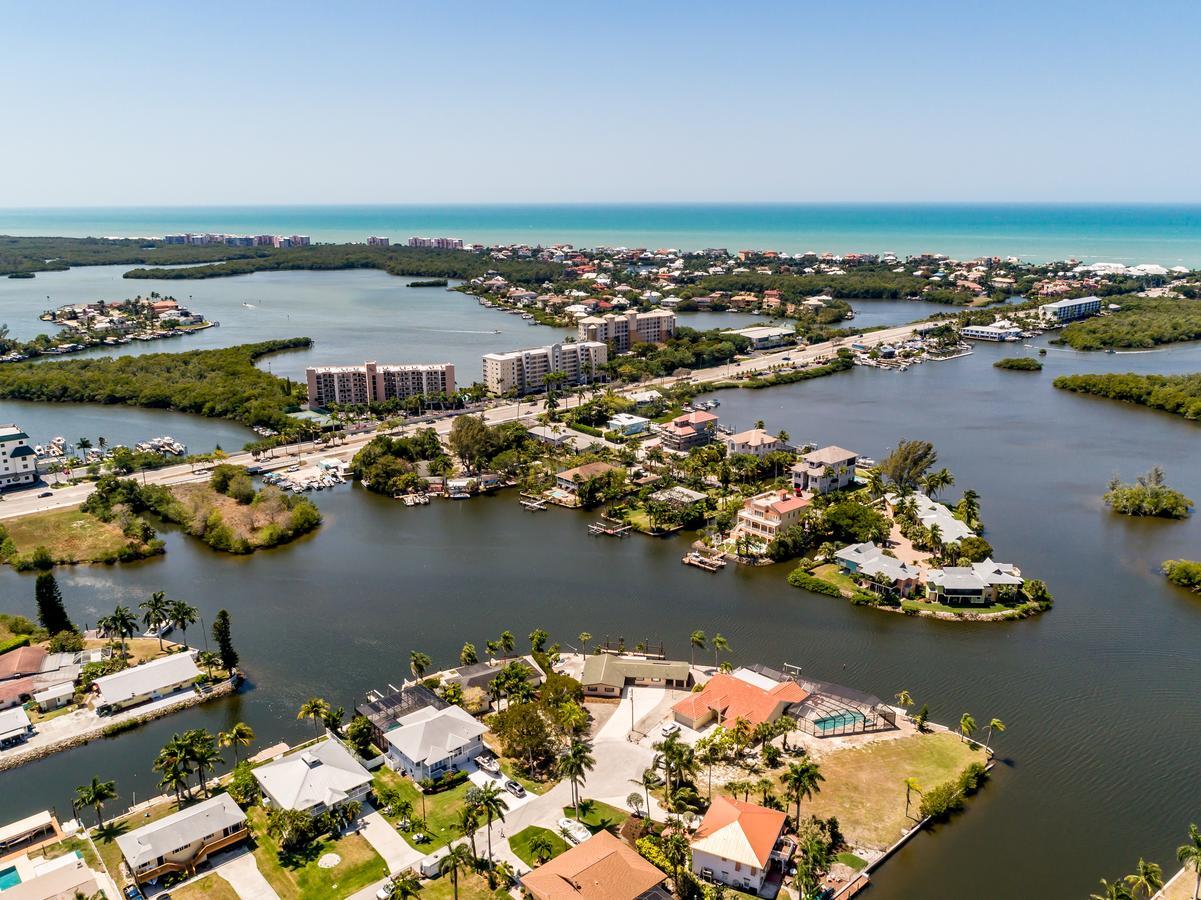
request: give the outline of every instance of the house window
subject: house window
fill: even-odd
[[[739,862],[735,862],[735,871],[741,871],[741,863]]]

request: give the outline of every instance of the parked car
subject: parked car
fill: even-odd
[[[516,797],[524,797],[526,793],[524,787],[517,782],[511,779],[505,781],[504,788]]]
[[[565,817],[558,820],[557,824],[560,832],[575,844],[581,843],[587,840],[592,836],[592,832],[581,822],[575,819]]]
[[[125,887],[124,891],[124,895],[127,900],[145,900],[144,895],[137,884],[130,884]]]
[[[681,727],[677,722],[672,721],[663,725],[661,729],[661,735],[668,736],[678,733]]]

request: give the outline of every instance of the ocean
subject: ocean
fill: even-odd
[[[155,236],[173,232],[300,233],[325,242],[364,241],[368,235],[385,235],[400,243],[415,235],[456,237],[475,243],[568,243],[582,247],[607,246],[750,249],[772,249],[783,252],[892,252],[903,255],[931,251],[963,259],[983,255],[1016,256],[1035,263],[1073,258],[1086,262],[1152,263],[1201,267],[1201,205],[806,204],[566,204],[556,205],[334,205],[0,209],[0,235]]]

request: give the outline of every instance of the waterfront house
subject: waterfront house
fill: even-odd
[[[0,712],[0,749],[11,747],[24,742],[33,734],[33,727],[24,708],[18,706]]]
[[[387,694],[374,691],[368,693],[365,703],[358,705],[355,709],[356,716],[362,716],[370,722],[372,729],[372,743],[378,748],[385,747],[384,733],[407,715],[428,707],[440,710],[448,705],[429,688],[422,684],[403,685],[400,689],[389,686],[390,690]]]
[[[650,419],[627,413],[617,413],[607,422],[606,429],[627,436],[632,436],[648,430],[651,424]]]
[[[679,510],[685,509],[696,504],[703,503],[708,499],[706,494],[677,485],[658,490],[649,495],[648,499],[655,502],[667,504]]]
[[[921,572],[917,567],[909,565],[894,557],[888,555],[882,548],[871,542],[863,542],[845,547],[835,553],[835,559],[844,572],[868,579],[880,577],[886,578],[893,589],[902,596],[907,596],[912,593],[920,581]]]
[[[537,900],[667,900],[672,896],[663,885],[667,876],[620,839],[607,831],[601,830],[590,838],[560,854],[522,877],[521,884],[527,894]]]
[[[192,650],[187,650],[112,674],[96,678],[91,686],[94,693],[93,704],[97,712],[122,710],[146,702],[159,699],[193,685],[200,676],[200,671],[196,665]]]
[[[44,713],[64,707],[70,703],[74,695],[74,684],[68,680],[48,687],[35,693],[32,698],[37,705],[39,710]]]
[[[372,784],[372,776],[339,741],[328,738],[253,769],[253,774],[262,791],[265,802],[278,808],[302,811],[314,816],[349,801],[364,801]]]
[[[715,799],[692,837],[692,872],[703,881],[718,882],[752,894],[760,894],[770,875],[780,880],[794,848],[792,841],[782,840],[787,818],[783,812],[719,795]]]
[[[435,779],[449,771],[463,767],[483,751],[482,737],[488,728],[458,706],[449,706],[439,710],[427,707],[402,718],[384,735],[386,746],[385,760],[390,768],[402,772],[417,781]]]
[[[669,449],[681,452],[686,452],[694,447],[706,445],[714,438],[718,416],[710,412],[698,410],[677,417],[659,428],[663,445]]]
[[[727,453],[731,455],[737,454],[752,455],[760,459],[774,452],[786,452],[791,448],[785,441],[761,428],[756,428],[730,435],[725,435],[720,439],[727,449]]]
[[[652,389],[647,389],[643,390],[633,391],[625,394],[625,398],[633,403],[636,410],[645,411],[658,408],[664,403],[664,397],[658,390]]]
[[[744,719],[753,727],[765,722],[774,722],[792,707],[803,702],[810,695],[794,681],[777,679],[745,668],[739,668],[730,673],[719,673],[709,680],[700,691],[692,693],[672,706],[674,720],[696,731],[713,722],[728,726],[738,719]]]
[[[191,874],[213,853],[238,843],[247,836],[246,815],[228,794],[220,794],[149,824],[118,836],[116,842],[134,881],[139,884],[166,874],[184,872]]]
[[[36,454],[28,436],[15,424],[0,425],[0,490],[14,485],[31,484],[38,479]]]
[[[937,524],[943,545],[956,544],[968,537],[975,536],[975,532],[965,523],[956,517],[948,507],[933,500],[923,493],[915,492],[909,496],[913,503],[918,521],[928,530]],[[900,498],[894,494],[887,494],[885,500],[894,510]]]
[[[3,890],[4,900],[74,900],[81,897],[105,896],[99,893],[99,876],[85,862],[79,852],[72,852],[50,859],[44,857],[24,855],[8,859],[1,865],[11,873],[6,880],[4,872],[0,872],[0,884],[8,884]],[[14,884],[11,880],[14,875],[18,879]]]
[[[620,697],[625,687],[652,687],[685,690],[691,685],[690,663],[648,658],[636,655],[616,655],[608,653],[597,653],[586,658],[580,679],[584,695],[590,697]]]
[[[556,473],[556,488],[571,494],[576,494],[580,485],[607,475],[612,472],[622,471],[619,467],[600,461],[596,461]]]
[[[997,563],[990,558],[967,567],[951,567],[929,570],[926,574],[927,596],[929,600],[949,605],[988,605],[997,603],[1002,589],[1017,589],[1024,583],[1020,571],[1014,565]]]
[[[744,537],[764,545],[775,539],[781,531],[799,523],[804,512],[811,502],[809,498],[797,496],[787,489],[780,489],[765,492],[749,498],[738,512],[733,534],[735,538]]]
[[[794,491],[821,494],[848,488],[853,485],[855,477],[855,467],[858,461],[858,454],[840,447],[831,445],[802,455],[800,459],[791,469]]]
[[[545,681],[546,674],[532,655],[492,658],[439,672],[436,676],[442,686],[457,684],[467,696],[468,692],[477,691],[487,694],[492,683],[504,668],[513,665],[512,671],[521,671],[529,684],[536,689]],[[486,700],[483,708],[487,708]]]

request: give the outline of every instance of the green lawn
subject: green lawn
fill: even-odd
[[[458,900],[510,900],[509,893],[501,888],[491,891],[485,876],[474,873],[468,873],[461,870],[459,874],[458,891]],[[420,896],[429,900],[453,900],[454,894],[452,878],[447,874],[429,882],[421,889]]]
[[[239,896],[229,882],[217,874],[210,874],[181,888],[172,888],[170,893],[173,900],[240,900]]]
[[[72,852],[79,852],[87,865],[95,870],[99,870],[101,864],[96,852],[88,841],[79,836],[69,836],[54,844],[47,845],[29,852],[29,856],[36,858],[40,856],[46,859],[54,859]]]
[[[247,815],[255,838],[254,856],[259,869],[282,900],[317,900],[346,897],[388,876],[387,866],[363,837],[354,833],[334,840],[329,839],[318,841],[299,858],[281,860],[277,844],[266,832],[266,811],[261,807],[253,807]],[[342,860],[331,869],[322,869],[317,862],[327,853],[337,854]]]
[[[424,796],[426,823],[425,832],[432,840],[419,844],[412,840],[412,833],[400,831],[406,841],[413,847],[426,853],[432,852],[461,836],[457,827],[457,817],[465,802],[465,796],[473,785],[469,780],[450,790]],[[413,821],[421,820],[423,796],[413,781],[383,766],[374,773],[373,778],[376,785],[390,787],[399,792],[400,796],[413,803]],[[399,821],[399,817],[393,816],[389,819],[394,825]]]
[[[513,759],[501,756],[497,756],[503,774],[508,778],[516,781],[532,794],[542,794],[556,783],[555,781],[541,782],[531,779],[519,773]]]
[[[867,861],[850,852],[837,853],[836,861],[851,868],[857,872],[866,867]]]
[[[810,572],[813,576],[825,581],[843,590],[854,592],[861,590],[854,580],[846,574],[836,564],[828,563],[817,567]]]
[[[551,845],[551,852],[548,859],[552,859],[567,850],[568,846],[562,837],[555,832],[538,826],[529,826],[511,837],[509,841],[510,847],[515,854],[530,867],[535,867],[541,864],[540,860],[536,858],[530,849],[530,841],[538,834],[546,835]]]
[[[956,779],[969,762],[986,762],[986,754],[951,733],[936,733],[874,742],[863,746],[837,750],[818,759],[824,781],[814,799],[801,802],[801,815],[836,816],[851,846],[879,849],[886,849],[908,828],[917,823],[919,796],[912,797],[908,816],[905,807],[906,796],[905,779],[913,777],[923,789]]]
[[[579,820],[595,834],[606,827],[616,833],[629,817],[629,813],[605,803],[592,800],[582,800]],[[563,808],[563,815],[568,818],[576,818],[576,811],[574,807],[568,806]]]

